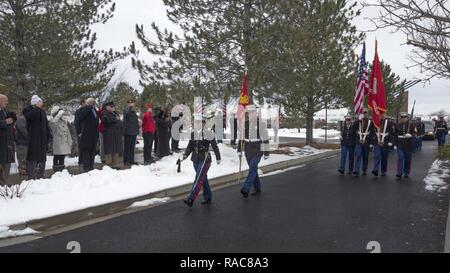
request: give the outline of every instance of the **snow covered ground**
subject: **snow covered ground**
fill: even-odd
[[[446,189],[448,185],[446,181],[447,178],[450,177],[450,166],[449,161],[435,160],[437,161],[434,161],[430,169],[429,168],[428,174],[425,178],[424,181],[426,184],[426,189],[430,191],[438,191]]]
[[[66,167],[73,166],[77,166],[78,164],[78,157],[66,157],[65,161],[65,165]],[[46,170],[48,170],[52,169],[53,165],[53,156],[47,156],[46,166]],[[17,174],[18,172],[18,167],[17,163],[14,163],[12,164],[11,165],[11,174]],[[99,156],[96,156],[95,161],[95,163],[101,163],[101,160]],[[16,161],[17,162],[17,158]]]
[[[55,174],[49,179],[26,181],[22,183],[22,187],[29,184],[22,198],[10,199],[0,199],[0,225],[5,227],[35,219],[44,218],[103,204],[135,197],[177,186],[191,184],[195,174],[190,160],[185,160],[182,164],[181,173],[176,172],[176,161],[180,154],[165,157],[150,166],[134,166],[130,169],[124,170],[114,170],[106,166],[101,170],[94,170],[88,173],[73,175],[69,174],[66,170]],[[217,165],[214,159],[209,172],[209,177],[212,178],[238,172],[239,160],[235,150],[228,146],[219,144],[222,157],[221,165]],[[319,150],[309,147],[303,148],[290,148],[291,155],[279,154],[272,154],[268,160],[261,160],[261,166],[302,157],[316,153],[325,152],[325,150]],[[183,141],[179,145],[184,148],[187,142]],[[248,169],[247,163],[243,163],[243,169]]]
[[[8,227],[4,226],[0,226],[0,239],[8,238],[12,237],[16,237],[28,235],[36,234],[39,233],[30,228],[26,228],[22,230],[10,230]]]
[[[283,137],[302,138],[306,138],[306,130],[305,128],[295,129],[285,129],[281,128],[283,129],[279,129],[278,133],[279,137]],[[325,138],[325,130],[323,129],[313,129],[313,136],[316,140],[317,139]],[[340,132],[336,130],[330,129],[331,130],[327,130],[327,138],[330,139],[339,139],[339,136]],[[269,136],[274,136],[274,134],[273,129],[269,129]]]

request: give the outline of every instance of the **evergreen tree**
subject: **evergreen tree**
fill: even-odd
[[[121,82],[117,84],[117,86],[113,89],[112,89],[107,99],[106,98],[106,102],[113,101],[115,105],[116,110],[120,113],[122,113],[126,108],[129,100],[132,100],[137,101],[139,97],[139,95],[138,91],[125,82]]]
[[[0,82],[6,85],[11,100],[17,103],[19,108],[28,103],[32,94],[38,94],[46,100],[47,104],[51,104],[85,96],[95,96],[103,89],[112,77],[114,71],[109,65],[121,55],[111,51],[99,51],[93,48],[97,38],[90,28],[93,24],[104,23],[113,16],[115,5],[112,0],[89,0],[79,1],[57,0],[10,0],[0,2],[0,34],[2,38],[0,44]]]

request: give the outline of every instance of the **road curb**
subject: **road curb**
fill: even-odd
[[[449,202],[449,206],[447,219],[446,232],[445,240],[444,253],[450,253],[450,200]],[[449,197],[450,199],[450,188],[448,191]]]
[[[191,191],[192,185],[190,184],[183,185],[158,191],[127,199],[87,208],[46,218],[32,220],[22,223],[9,226],[10,230],[22,230],[28,227],[41,232],[50,233],[58,229],[62,229],[69,226],[78,224],[82,222],[88,222],[100,218],[105,217],[125,211],[135,202],[141,201],[153,198],[158,198],[169,197],[176,198],[186,194]],[[309,164],[336,156],[340,150],[333,150],[321,153],[290,160],[280,162],[265,166],[261,166],[260,168],[264,174],[300,165]],[[215,189],[238,184],[238,173],[227,175],[215,178],[209,180],[212,189]],[[243,171],[243,178],[247,175],[249,171]]]

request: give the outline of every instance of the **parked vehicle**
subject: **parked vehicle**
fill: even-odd
[[[423,138],[423,140],[435,140],[434,127],[434,122],[430,121],[423,121],[423,122],[425,125],[425,134]]]

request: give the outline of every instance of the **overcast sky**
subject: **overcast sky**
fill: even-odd
[[[104,25],[98,25],[94,27],[98,37],[97,48],[106,49],[112,48],[116,50],[121,50],[124,46],[128,46],[132,41],[136,41],[136,45],[140,45],[135,34],[135,24],[142,24],[149,34],[151,33],[151,23],[154,22],[161,28],[167,28],[173,31],[177,31],[177,28],[167,19],[165,7],[162,0],[116,0],[116,11],[114,17]],[[384,60],[392,66],[394,72],[399,75],[404,79],[424,78],[424,77],[417,68],[409,69],[405,68],[412,64],[409,59],[410,55],[410,47],[405,45],[405,36],[400,32],[392,33],[388,30],[379,30],[375,32],[366,32],[367,53],[366,57],[368,61],[372,62],[374,54],[375,37],[378,41],[379,53],[380,59]],[[410,89],[410,105],[417,99],[416,113],[421,114],[425,114],[442,109],[446,109],[450,112],[450,81],[433,79],[431,83],[424,86],[420,84]],[[140,90],[141,89],[138,84],[139,76],[131,67],[130,60],[128,59],[121,62],[118,66],[118,75],[122,75],[124,80],[128,82]],[[355,24],[360,31],[365,31],[373,29],[372,23],[366,18],[375,16],[378,11],[373,8],[363,10],[362,16],[354,20]],[[152,60],[152,56],[147,54],[143,56],[148,62]],[[362,49],[358,47],[357,54],[359,55]]]

